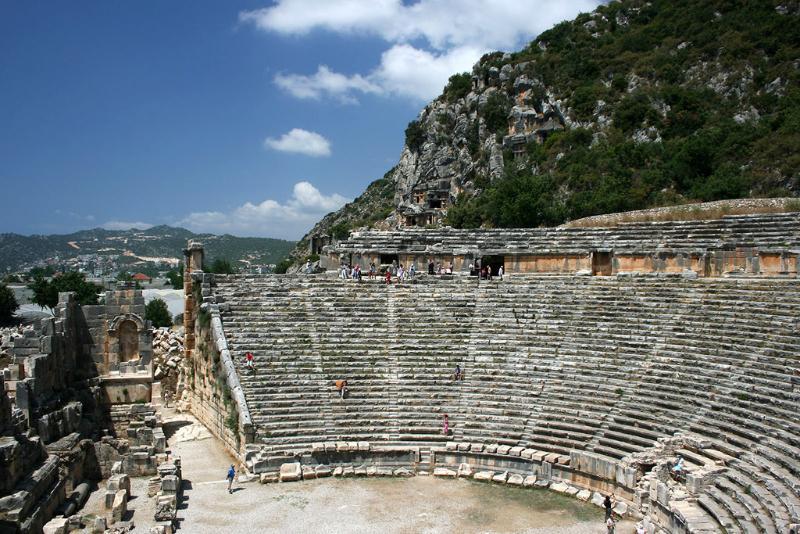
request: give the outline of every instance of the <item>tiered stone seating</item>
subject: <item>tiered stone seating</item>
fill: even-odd
[[[596,248],[611,249],[621,253],[662,249],[695,250],[757,246],[763,249],[782,249],[797,247],[800,242],[800,213],[727,216],[714,220],[623,223],[611,228],[548,228],[495,230],[442,228],[438,229],[405,228],[401,230],[389,231],[368,230],[356,232],[333,248],[336,252],[343,253],[379,250],[385,253],[401,251],[460,251],[478,249],[485,251],[497,250],[506,253],[530,251],[563,252],[585,252]]]
[[[697,500],[710,517],[731,532],[781,532],[784,525],[800,520],[800,421],[796,412],[798,396],[792,389],[791,373],[800,366],[800,282],[793,280],[688,279],[677,277],[518,276],[484,283],[473,279],[420,277],[411,284],[386,286],[376,281],[355,282],[323,277],[219,276],[216,292],[230,307],[222,316],[228,342],[238,366],[247,350],[256,353],[257,373],[239,372],[260,442],[267,450],[284,451],[318,442],[344,441],[428,447],[448,441],[510,445],[568,456],[570,450],[584,450],[618,460],[655,447],[659,439],[688,433],[709,445],[699,450],[683,449],[688,466],[727,465]],[[351,398],[341,401],[333,385],[341,377],[351,381]],[[443,436],[440,416],[448,412],[453,436]],[[457,362],[465,369],[466,379],[456,382],[450,377]]]

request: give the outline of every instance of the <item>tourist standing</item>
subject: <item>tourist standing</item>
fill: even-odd
[[[234,465],[232,463],[227,473],[228,489],[229,494],[233,493],[232,492],[232,485],[236,474]]]
[[[603,505],[605,509],[605,517],[607,521],[612,518],[612,511],[614,503],[612,501],[612,497],[607,494],[604,500]]]
[[[402,264],[400,265],[399,266],[397,272],[398,283],[402,283],[404,275],[404,269]]]
[[[374,279],[376,276],[376,267],[374,262],[371,262],[370,264],[369,277],[370,279]]]
[[[310,259],[308,259],[306,263],[305,270],[306,274],[311,274],[312,269],[312,265]]]
[[[428,266],[428,274],[430,275],[434,275],[434,263],[433,259],[429,259]]]
[[[409,269],[408,274],[408,278],[412,280],[415,274],[415,265],[416,264],[412,263]]]
[[[390,285],[391,283],[391,276],[392,278],[391,270],[387,268],[385,275],[385,281],[386,285]]]
[[[348,383],[346,379],[340,379],[335,382],[336,389],[338,390],[341,399],[344,400],[346,395],[348,391]]]
[[[607,534],[615,534],[615,524],[614,519],[610,517],[606,519]]]
[[[504,267],[501,265],[498,270],[498,275],[500,280],[502,281],[503,279],[504,271]]]
[[[447,413],[443,414],[443,435],[448,436],[450,432],[449,425],[449,418]]]

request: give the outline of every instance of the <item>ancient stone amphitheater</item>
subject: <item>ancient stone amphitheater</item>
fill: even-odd
[[[187,351],[194,359],[192,408],[264,482],[335,475],[350,476],[414,475],[465,476],[497,483],[544,487],[596,503],[607,493],[618,497],[616,511],[642,520],[650,532],[786,532],[800,521],[800,348],[799,219],[796,215],[737,217],[741,232],[719,229],[731,227],[713,223],[695,237],[673,223],[653,223],[637,242],[625,226],[613,230],[571,229],[582,236],[569,249],[591,255],[598,242],[626,241],[627,251],[664,262],[616,262],[611,276],[594,276],[576,265],[572,272],[518,272],[488,281],[468,276],[419,276],[402,284],[338,279],[332,275],[214,276],[202,273],[202,248],[190,245],[187,266],[187,317],[196,323],[195,335],[187,334]],[[362,234],[327,250],[335,263],[343,250],[357,248],[365,260],[398,248],[395,233],[371,233],[368,247]],[[757,267],[759,257],[779,257],[782,267],[761,272],[758,268],[724,270],[725,262],[688,262],[681,271],[665,272],[674,256],[720,258],[723,252]],[[422,271],[427,258],[444,250],[440,241],[428,243],[406,245]],[[525,253],[559,254],[557,236]],[[661,236],[669,229],[683,245],[665,250]],[[347,378],[351,395],[340,400],[334,381]],[[243,369],[245,352],[256,354],[256,372]],[[515,252],[498,236],[491,254]],[[464,381],[451,379],[456,364],[465,370]],[[685,460],[683,475],[671,469],[679,456]],[[442,415],[448,413],[451,433],[443,435]],[[639,272],[621,265],[646,265]]]

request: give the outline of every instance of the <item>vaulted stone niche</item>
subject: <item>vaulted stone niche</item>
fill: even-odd
[[[136,372],[136,367],[142,364],[142,355],[140,351],[140,347],[148,346],[148,337],[150,333],[142,317],[133,313],[126,313],[116,316],[111,322],[108,329],[108,367],[110,371],[129,372]]]

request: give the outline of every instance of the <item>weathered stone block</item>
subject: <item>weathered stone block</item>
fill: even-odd
[[[130,479],[128,475],[122,474],[117,474],[110,477],[107,483],[107,491],[115,493],[120,490],[125,490],[128,497],[130,497]]]
[[[173,475],[167,475],[162,478],[161,483],[161,491],[166,494],[173,494],[178,492],[180,488],[180,480],[177,476]]]
[[[526,476],[523,482],[523,486],[526,487],[533,487],[537,480],[535,475],[529,475],[527,476]]]
[[[433,472],[433,476],[437,477],[448,478],[457,478],[457,472],[453,470],[447,468],[439,467],[440,468],[435,468]]]
[[[470,464],[464,463],[460,463],[457,473],[459,477],[465,477],[470,478],[473,474],[473,469]]]
[[[323,465],[318,465],[315,469],[315,473],[317,478],[327,477],[331,476],[333,471],[330,467]]]
[[[316,479],[316,473],[313,467],[309,466],[302,466],[302,476],[303,480],[309,480]]]
[[[42,529],[43,534],[67,534],[67,530],[68,520],[67,518],[60,517],[58,518],[54,518],[44,525]]]
[[[590,490],[584,489],[579,491],[576,495],[577,498],[582,501],[588,501],[591,497],[592,493]]]
[[[479,481],[484,481],[486,482],[491,481],[495,474],[495,471],[478,471],[473,475],[473,479]]]
[[[116,492],[113,502],[112,509],[112,524],[122,521],[127,513],[127,494],[125,490],[120,490]]]
[[[518,486],[522,486],[524,482],[524,478],[522,475],[518,474],[510,474],[507,480],[507,484],[512,485]]]
[[[491,481],[498,483],[506,483],[508,475],[508,472],[506,471],[493,476]]]
[[[274,483],[279,482],[279,477],[277,473],[272,472],[270,473],[261,473],[259,480],[261,484]]]
[[[517,447],[513,447],[509,449],[508,453],[512,456],[519,457],[524,449],[524,447],[518,446]]]
[[[508,454],[511,447],[507,445],[499,445],[497,448],[497,453],[502,455],[506,455]]]
[[[293,462],[291,463],[285,463],[281,465],[280,470],[279,477],[281,482],[297,481],[302,479],[302,471],[301,466],[299,462]]]

